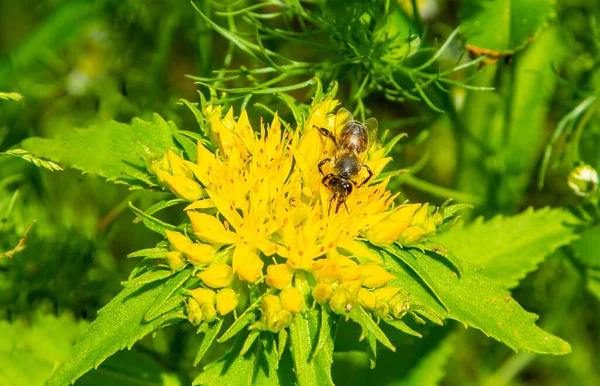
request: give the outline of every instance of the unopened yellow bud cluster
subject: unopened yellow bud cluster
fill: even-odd
[[[193,174],[185,164],[183,159],[169,149],[159,161],[153,162],[150,168],[153,173],[157,176],[158,181],[163,187],[167,187],[178,197],[188,201],[196,201],[203,197],[203,190],[200,184],[194,180]]]
[[[408,204],[402,205],[392,211],[389,217],[367,231],[366,236],[372,244],[382,246],[389,245],[395,242],[403,246],[410,246],[418,244],[425,237],[435,236],[436,228],[443,224],[443,217],[436,208],[430,214],[430,209],[428,203],[418,204]]]

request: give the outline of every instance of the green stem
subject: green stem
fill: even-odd
[[[423,180],[418,179],[418,178],[408,174],[401,176],[401,182],[406,184],[416,189],[434,196],[445,199],[451,197],[458,201],[475,205],[479,205],[483,204],[483,200],[481,198],[468,193],[457,191],[439,186]]]

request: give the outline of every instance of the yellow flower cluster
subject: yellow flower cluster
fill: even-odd
[[[171,251],[165,255],[172,270],[179,270],[191,263],[203,287],[191,290],[187,306],[188,318],[193,323],[210,322],[248,304],[248,287],[260,286],[262,295],[261,318],[251,328],[277,332],[289,325],[294,316],[306,308],[304,295],[295,286],[299,271],[312,285],[312,301],[327,306],[336,313],[345,314],[357,303],[380,317],[400,317],[407,306],[400,296],[400,288],[388,286],[395,277],[382,267],[379,255],[364,245],[365,239],[378,246],[397,242],[405,246],[417,244],[423,237],[435,234],[436,227],[442,223],[442,215],[429,210],[428,204],[392,205],[396,196],[386,189],[387,179],[354,190],[346,199],[347,209],[334,213],[328,211],[331,193],[321,182],[322,177],[317,166],[320,160],[334,155],[334,143],[322,136],[317,127],[326,128],[335,133],[333,112],[338,102],[328,97],[314,103],[305,122],[294,130],[283,126],[276,114],[270,125],[262,122],[258,132],[253,130],[245,110],[236,121],[232,108],[223,116],[220,106],[208,105],[204,108],[213,142],[219,146],[215,153],[198,142],[196,162],[190,162],[169,151],[152,167],[160,183],[190,203],[185,210],[192,226],[185,233],[166,231]],[[371,149],[365,162],[377,177],[390,159],[385,157],[386,149],[376,143]]]

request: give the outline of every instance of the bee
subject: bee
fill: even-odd
[[[343,204],[347,211],[346,199],[354,190],[366,184],[373,176],[373,172],[364,162],[365,157],[376,138],[378,123],[375,118],[369,118],[364,123],[354,120],[352,115],[346,108],[340,108],[336,113],[334,130],[335,134],[325,128],[317,128],[323,136],[330,139],[335,145],[334,159],[326,158],[320,161],[318,165],[319,171],[323,177],[322,182],[333,194],[329,203],[328,213],[330,213],[333,201],[337,200],[335,214]],[[364,167],[369,174],[358,184],[355,179]],[[325,174],[322,168],[327,162],[331,163],[334,172]]]

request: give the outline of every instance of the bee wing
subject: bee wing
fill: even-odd
[[[365,160],[364,159],[368,153],[372,145],[376,142],[377,136],[378,126],[378,122],[376,118],[372,117],[368,119],[364,122],[364,123],[366,130],[368,139],[368,143],[366,151],[363,154],[363,161]]]
[[[340,108],[336,113],[335,120],[335,128],[334,126],[335,133],[334,133],[336,138],[339,138],[339,136],[342,130],[347,124],[347,123],[352,121],[353,117],[352,113],[348,110],[344,108]]]

